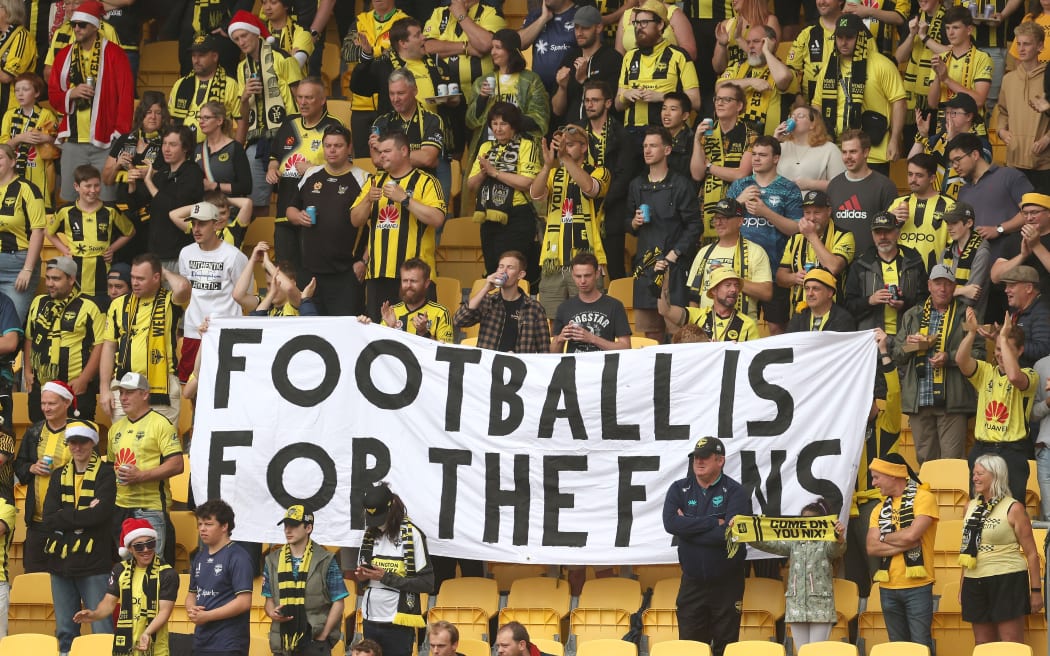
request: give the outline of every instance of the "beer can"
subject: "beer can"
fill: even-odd
[[[311,224],[316,225],[317,221],[317,211],[316,206],[310,206],[306,207],[304,211],[310,217]]]
[[[788,118],[786,122],[785,128],[787,133],[789,134],[793,132],[796,126],[796,122],[794,118]]]
[[[638,209],[642,212],[643,218],[643,223],[648,225],[651,221],[651,207],[647,204],[641,204]]]
[[[43,463],[47,467],[49,471],[52,469],[53,461],[53,457],[49,455],[45,455],[42,459]]]

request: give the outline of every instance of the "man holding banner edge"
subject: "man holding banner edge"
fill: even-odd
[[[676,601],[680,639],[705,642],[711,645],[713,656],[722,656],[726,644],[738,641],[745,579],[744,563],[746,551],[741,549],[729,557],[725,535],[728,522],[738,515],[748,515],[751,511],[750,494],[736,481],[723,473],[725,462],[725,446],[717,437],[701,437],[688,457],[692,475],[673,483],[666,495],[663,512],[664,529],[676,538],[679,558],[683,571],[679,595]]]

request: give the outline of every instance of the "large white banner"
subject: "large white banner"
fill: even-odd
[[[752,492],[755,513],[793,514],[820,495],[839,505],[852,494],[872,393],[877,351],[871,333],[804,333],[739,344],[699,344],[591,354],[522,356],[440,344],[350,318],[216,319],[204,337],[202,368],[191,457],[195,499],[222,497],[236,510],[235,539],[282,543],[284,534],[276,524],[289,504],[303,503],[317,511],[314,538],[327,545],[357,546],[364,528],[360,497],[377,481],[388,481],[427,536],[431,553],[497,561],[596,565],[677,562],[672,539],[662,528],[663,503],[670,484],[687,475],[687,456],[700,436],[719,436],[727,446],[726,472]]]

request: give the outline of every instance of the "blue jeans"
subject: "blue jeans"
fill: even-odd
[[[20,323],[25,324],[29,307],[35,295],[39,276],[40,261],[33,263],[34,270],[31,275],[29,285],[25,291],[20,292],[15,289],[16,278],[26,265],[28,251],[24,250],[11,253],[0,253],[0,291],[10,297],[14,304]]]
[[[257,150],[258,144],[252,144],[246,148],[246,153],[249,160],[252,177],[253,188],[250,196],[255,208],[265,208],[269,212],[270,203],[273,186],[266,181],[266,174],[268,162],[257,159]]]
[[[59,652],[69,652],[74,638],[80,635],[80,625],[73,621],[74,614],[83,608],[95,609],[104,598],[108,587],[109,573],[78,577],[65,577],[51,574],[51,583],[56,623],[56,636],[59,642]],[[113,633],[112,617],[108,616],[104,619],[92,622],[92,633]]]
[[[137,509],[132,512],[136,519],[145,519],[157,533],[157,543],[155,553],[163,557],[166,538],[166,519],[164,511],[154,510],[148,510]]]
[[[908,641],[926,645],[933,651],[933,644],[931,632],[933,609],[932,583],[918,588],[896,589],[880,588],[882,610],[890,641]],[[927,563],[926,567],[932,567],[932,563]]]
[[[1050,447],[1044,447],[1035,449],[1035,458],[1037,465],[1037,479],[1040,491],[1041,507],[1040,511],[1042,520],[1050,519]]]

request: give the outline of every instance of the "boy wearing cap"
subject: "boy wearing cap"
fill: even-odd
[[[910,156],[922,153],[934,156],[938,164],[934,185],[943,195],[956,198],[964,180],[949,160],[948,145],[959,134],[971,134],[978,138],[982,158],[987,162],[992,161],[992,147],[985,134],[979,134],[978,129],[982,124],[978,107],[972,97],[965,93],[959,93],[943,104],[945,119],[941,125],[934,123],[935,114],[930,110],[928,118],[919,112],[916,117],[917,132]],[[943,130],[935,134],[930,131],[938,128],[943,125]]]
[[[710,644],[715,655],[721,656],[727,644],[738,640],[741,602],[743,597],[746,550],[741,549],[731,558],[726,549],[726,524],[736,516],[749,514],[751,510],[750,494],[737,482],[723,473],[726,452],[723,443],[716,437],[701,437],[689,455],[690,475],[673,483],[666,494],[663,510],[664,529],[678,540],[678,557],[683,571],[677,603],[679,639],[700,641]]]
[[[23,371],[29,395],[29,418],[35,422],[43,419],[40,404],[41,385],[53,380],[68,381],[76,395],[81,414],[85,419],[93,420],[98,389],[98,371],[102,353],[105,319],[98,307],[92,300],[82,295],[77,283],[77,265],[72,257],[62,256],[48,261],[45,273],[45,281],[48,293],[34,299],[27,316],[24,348]]]
[[[191,288],[190,300],[185,312],[184,335],[178,373],[180,382],[185,383],[192,371],[201,336],[200,328],[207,319],[242,316],[243,310],[234,299],[233,291],[240,274],[248,265],[247,257],[237,248],[221,239],[220,234],[222,226],[218,209],[212,203],[200,202],[191,211],[189,220],[195,243],[181,249],[178,262],[179,274],[188,280]]]
[[[196,136],[198,144],[205,140],[205,135],[200,129],[199,109],[209,101],[217,101],[225,107],[229,120],[239,119],[240,102],[236,79],[228,76],[226,71],[219,64],[220,37],[213,34],[196,34],[189,48],[192,65],[192,72],[176,81],[172,87],[168,106],[169,112],[176,125],[183,125],[191,128]]]
[[[871,233],[874,245],[864,252],[859,254],[850,267],[846,280],[844,292],[844,304],[857,321],[858,329],[882,328],[891,337],[897,334],[897,324],[900,316],[909,308],[925,299],[927,293],[927,274],[923,261],[916,250],[898,244],[900,229],[893,214],[884,211],[876,213],[871,223]]]
[[[61,170],[66,172],[61,181],[61,196],[66,199],[76,199],[73,176],[68,174],[82,164],[92,164],[98,171],[104,168],[112,141],[116,136],[131,132],[134,98],[134,82],[129,61],[115,34],[108,37],[99,30],[104,9],[101,2],[88,0],[77,7],[70,19],[74,41],[57,52],[49,76],[49,101],[61,116],[55,144],[61,146]],[[108,186],[102,189],[102,200],[114,200],[115,188]]]
[[[112,265],[107,276],[107,293],[108,299],[106,303],[107,307],[114,300],[119,297],[130,293],[131,289],[131,269],[130,265],[124,262],[119,262]]]
[[[928,282],[929,297],[922,303],[907,310],[900,321],[898,339],[891,341],[890,350],[897,364],[900,381],[902,411],[908,415],[915,439],[916,455],[920,465],[928,460],[965,457],[968,418],[974,414],[976,399],[973,389],[955,364],[955,357],[965,332],[963,325],[967,306],[955,295],[956,282],[953,274],[944,264],[937,264],[930,271]],[[983,344],[976,344],[977,356],[983,359]]]
[[[788,322],[787,332],[826,331],[851,332],[856,330],[856,323],[851,314],[835,301],[839,280],[829,271],[822,268],[814,268],[805,274],[801,288],[804,296],[804,301],[793,307],[794,315]]]
[[[413,651],[417,630],[425,626],[419,594],[433,592],[434,575],[426,545],[426,536],[412,522],[400,497],[392,493],[388,486],[382,483],[368,490],[362,501],[366,529],[359,554],[359,563],[353,574],[357,581],[367,583],[362,604],[363,637],[376,640],[381,646],[384,656],[410,656]]]
[[[270,649],[275,654],[320,656],[330,654],[333,647],[342,637],[340,626],[343,615],[344,599],[349,596],[339,567],[334,555],[312,540],[314,516],[301,505],[289,506],[278,526],[282,524],[287,543],[280,548],[272,550],[266,557],[263,570],[262,595],[265,599],[265,612],[272,621],[270,633]]]
[[[948,241],[947,229],[943,220],[943,214],[954,206],[954,199],[938,193],[935,184],[938,162],[933,156],[921,152],[908,158],[907,175],[910,194],[894,200],[886,209],[893,213],[901,227],[900,242],[916,250],[920,255],[928,271],[937,262]]]
[[[721,267],[729,268],[736,273],[740,284],[739,294],[735,298],[737,310],[757,324],[760,302],[767,302],[773,299],[773,287],[771,267],[765,249],[740,235],[744,212],[743,206],[732,197],[726,197],[716,203],[712,209],[712,225],[718,240],[702,248],[693,260],[685,281],[690,293],[690,306],[710,309],[715,303],[709,293],[713,286],[712,273]]]
[[[975,214],[973,208],[968,203],[957,202],[954,207],[942,216],[951,242],[945,248],[941,261],[954,275],[956,284],[955,296],[967,306],[974,307],[979,321],[983,320],[988,294],[982,293],[988,286],[990,264],[990,249],[988,243],[974,230]]]
[[[44,549],[48,563],[55,609],[56,629],[60,653],[67,653],[75,637],[80,635],[80,627],[73,616],[81,607],[94,608],[105,598],[114,549],[112,526],[116,493],[116,483],[112,464],[102,461],[95,449],[99,440],[97,427],[93,422],[73,420],[66,425],[65,440],[71,454],[71,461],[52,471],[44,505],[42,527],[47,535]],[[92,622],[92,633],[109,633],[113,631],[112,616],[103,616]]]
[[[707,275],[708,287],[706,294],[712,305],[704,308],[682,307],[671,304],[668,290],[669,276],[664,276],[663,292],[658,302],[658,310],[674,331],[688,323],[699,326],[707,334],[711,341],[728,342],[740,342],[759,338],[757,323],[749,316],[736,310],[744,281],[735,270],[727,266],[718,266]],[[666,261],[661,261],[656,267],[666,267]]]
[[[100,171],[91,165],[80,165],[73,172],[73,185],[78,197],[74,204],[60,208],[46,227],[46,235],[53,246],[76,263],[76,275],[79,281],[79,292],[99,305],[107,305],[106,275],[108,264],[114,256],[136,233],[134,226],[126,216],[114,207],[106,205],[100,200],[102,185]]]
[[[788,239],[776,273],[776,281],[779,286],[790,290],[789,305],[790,315],[795,316],[806,295],[805,284],[808,273],[814,270],[823,270],[829,274],[833,290],[838,286],[854,256],[855,243],[852,232],[838,230],[831,221],[831,201],[826,193],[819,191],[809,191],[804,194],[802,201],[802,217],[797,224],[799,232]]]

